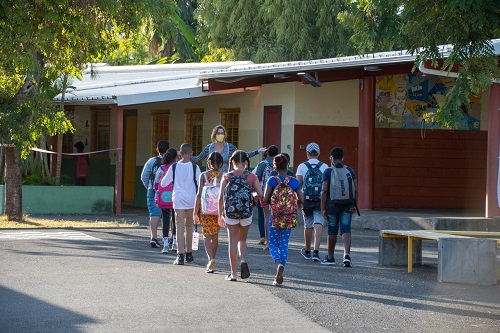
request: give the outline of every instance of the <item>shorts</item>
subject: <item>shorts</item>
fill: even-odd
[[[160,217],[162,216],[162,212],[155,202],[155,194],[153,189],[152,188],[148,188],[147,193],[147,207],[149,212],[149,216],[152,217]]]
[[[218,224],[218,215],[209,215],[201,214],[200,217],[201,222],[202,226],[202,231],[203,235],[207,236],[211,236],[216,235],[218,234],[220,230],[220,226]]]
[[[321,209],[314,209],[312,213],[308,214],[303,213],[304,223],[304,228],[313,228],[315,224],[319,224],[323,226],[324,226],[325,219],[324,218],[322,214]]]
[[[227,225],[236,225],[247,226],[251,225],[253,216],[251,216],[248,218],[236,219],[232,219],[225,216],[225,220]]]
[[[351,210],[352,206],[335,206],[328,202],[326,208],[327,212],[328,228],[328,235],[338,235],[339,230],[340,228],[340,235],[347,233],[351,233],[351,223],[353,214]]]

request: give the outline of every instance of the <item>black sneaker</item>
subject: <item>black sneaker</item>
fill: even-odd
[[[301,252],[301,254],[304,258],[305,259],[309,260],[311,259],[311,255],[310,251],[306,251],[305,247],[304,249],[303,247],[300,252]]]
[[[343,263],[344,267],[352,267],[351,259],[349,254],[347,254],[344,256]]]
[[[321,260],[319,256],[319,253],[316,251],[314,251],[312,256],[312,260],[315,261],[319,262]]]
[[[330,258],[328,257],[330,256],[326,255],[324,260],[322,261],[321,262],[322,265],[332,265],[332,266],[336,264],[335,261],[334,257]]]
[[[173,263],[175,265],[184,265],[184,254],[178,254],[177,257]]]
[[[192,252],[188,252],[190,253],[186,253],[186,259],[185,257],[186,262],[191,262],[195,259],[194,258],[192,254]]]
[[[150,241],[150,246],[153,248],[160,248],[161,246],[157,239],[156,238],[152,238]]]

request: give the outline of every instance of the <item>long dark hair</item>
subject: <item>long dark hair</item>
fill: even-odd
[[[235,163],[247,162],[247,168],[249,167],[250,163],[249,157],[248,156],[245,151],[240,150],[236,150],[232,155],[229,160],[229,166],[231,171],[233,168],[233,163],[232,165],[233,160]]]

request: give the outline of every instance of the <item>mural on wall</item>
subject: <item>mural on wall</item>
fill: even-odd
[[[375,126],[378,128],[398,128],[419,129],[423,128],[434,129],[442,128],[436,123],[423,123],[424,117],[431,117],[436,112],[446,93],[454,83],[454,78],[429,75],[425,76],[419,73],[397,75],[379,76],[376,79],[375,102]],[[479,98],[471,98],[471,108],[470,112],[462,117],[459,121],[456,129],[463,130],[480,130],[480,107]]]

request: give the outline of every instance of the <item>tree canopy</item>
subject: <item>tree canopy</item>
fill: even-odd
[[[197,15],[199,22],[198,38],[204,43],[205,58],[220,59],[221,55],[232,55],[235,60],[252,60],[256,62],[273,62],[316,59],[405,49],[417,56],[416,67],[423,62],[430,61],[436,65],[441,60],[439,69],[449,70],[455,66],[459,66],[457,82],[448,93],[438,112],[437,122],[452,129],[457,120],[469,107],[469,94],[477,95],[488,88],[492,80],[500,77],[498,57],[494,55],[489,40],[500,37],[500,7],[497,0],[447,0],[438,2],[431,0],[414,1],[408,0],[324,0],[312,1],[286,0],[200,0]],[[448,58],[444,59],[438,45],[449,44],[454,48]]]
[[[71,123],[66,119],[63,109],[57,109],[52,100],[66,83],[68,76],[79,77],[85,64],[102,58],[117,48],[121,38],[126,38],[139,29],[155,22],[160,22],[177,8],[173,0],[161,0],[79,1],[69,2],[61,0],[0,0],[0,95],[0,141],[5,144],[9,144],[6,155],[6,215],[16,220],[22,219],[21,180],[19,164],[20,151],[26,156],[28,150],[41,135],[63,133],[72,129]],[[15,149],[16,153],[9,151]]]

